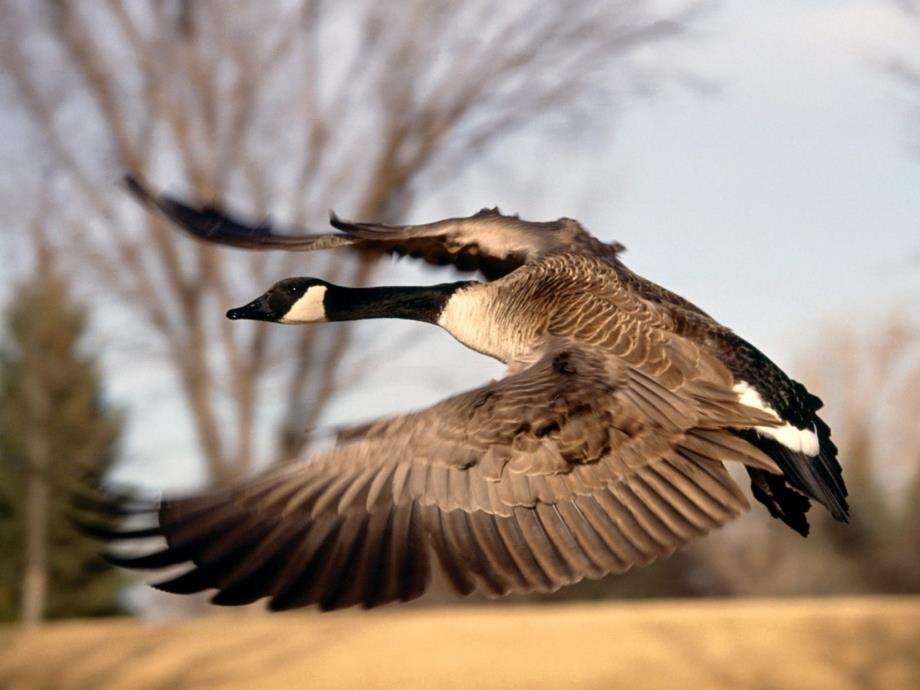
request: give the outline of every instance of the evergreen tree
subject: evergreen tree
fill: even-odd
[[[86,313],[72,298],[68,279],[54,265],[49,252],[40,250],[36,272],[17,287],[7,310],[4,342],[0,347],[0,620],[22,619],[33,622],[41,618],[109,615],[119,612],[117,595],[123,583],[120,574],[99,557],[100,544],[79,531],[74,523],[74,496],[91,494],[115,459],[115,448],[121,425],[120,417],[101,403],[99,376],[94,358],[79,349],[86,322]]]

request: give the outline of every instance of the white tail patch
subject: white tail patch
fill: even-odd
[[[753,428],[758,434],[772,438],[783,445],[792,450],[813,457],[818,455],[820,448],[819,439],[813,429],[801,429],[787,422],[783,425],[776,427],[758,426]],[[745,381],[740,381],[732,388],[738,395],[741,404],[762,410],[781,421],[782,419],[775,410],[765,403],[757,390]]]

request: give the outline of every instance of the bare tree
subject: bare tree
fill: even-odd
[[[0,52],[5,79],[14,86],[15,106],[26,113],[56,174],[55,191],[68,199],[69,213],[56,217],[58,247],[144,325],[143,338],[162,349],[178,378],[212,481],[223,482],[250,471],[255,457],[255,430],[270,373],[283,371],[285,425],[277,455],[286,459],[302,451],[303,431],[314,424],[341,381],[338,365],[353,338],[348,326],[291,332],[259,324],[226,324],[220,308],[248,298],[291,270],[292,256],[232,256],[185,239],[163,222],[128,205],[113,187],[119,171],[133,170],[154,181],[184,182],[190,197],[217,202],[257,217],[272,209],[293,227],[317,222],[331,204],[357,217],[392,221],[408,214],[416,194],[468,165],[498,141],[551,115],[607,120],[618,84],[633,71],[639,50],[682,35],[695,10],[655,18],[645,1],[542,3],[535,0],[508,4],[434,1],[333,3],[191,0],[83,3],[74,1],[20,2],[5,0]],[[353,284],[367,283],[375,267],[369,260],[334,257],[296,258],[324,277]]]
[[[813,362],[810,369],[834,401],[831,412],[838,419],[839,437],[854,493],[854,512],[851,530],[834,530],[828,524],[827,535],[836,552],[852,560],[865,587],[875,591],[916,591],[920,583],[920,553],[916,536],[920,514],[915,508],[920,490],[920,431],[915,422],[920,412],[920,330],[914,316],[904,313],[893,313],[879,323],[870,336],[847,328],[837,328],[821,360]]]

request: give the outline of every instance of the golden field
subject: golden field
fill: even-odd
[[[461,608],[413,608],[331,614],[304,613],[269,616],[250,613],[223,614],[169,624],[145,623],[126,619],[52,624],[36,630],[0,629],[0,687],[4,690],[227,690],[355,688],[631,688],[836,688],[920,688],[920,598],[864,598],[725,600],[509,606],[496,605]]]

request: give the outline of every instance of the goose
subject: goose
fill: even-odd
[[[120,539],[163,536],[166,547],[134,557],[109,555],[117,565],[148,570],[188,563],[187,570],[153,586],[180,595],[212,589],[216,605],[242,605],[266,598],[272,611],[311,605],[327,610],[359,605],[366,608],[420,597],[438,567],[458,595],[550,592],[587,578],[599,578],[653,562],[735,518],[751,507],[725,466],[740,463],[751,477],[752,496],[789,527],[806,537],[811,500],[819,502],[840,522],[848,519],[847,492],[828,425],[816,414],[823,404],[760,351],[687,300],[630,271],[621,260],[622,244],[601,242],[570,218],[535,223],[491,209],[422,225],[387,225],[330,218],[338,233],[296,235],[245,222],[216,207],[195,205],[155,193],[133,176],[126,187],[139,200],[198,239],[242,248],[308,251],[340,247],[409,256],[479,274],[484,278],[428,286],[348,288],[311,277],[285,278],[250,303],[226,312],[229,318],[296,324],[379,318],[411,319],[438,325],[464,345],[507,364],[506,376],[413,413],[395,415],[344,432],[333,448],[234,485],[151,505],[156,527],[118,533]]]

